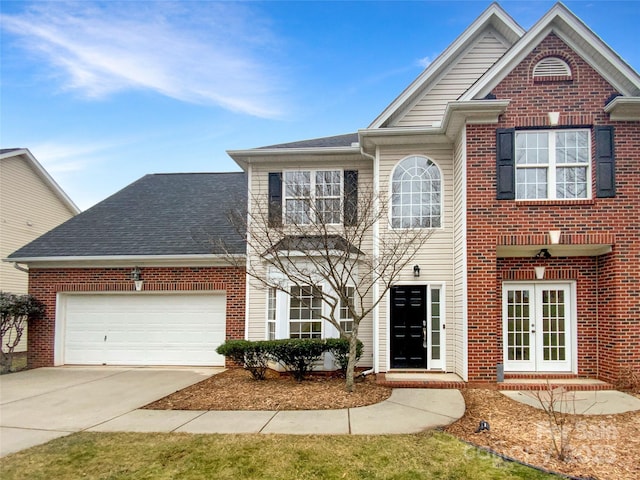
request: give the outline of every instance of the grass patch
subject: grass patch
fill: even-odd
[[[415,435],[363,436],[207,435],[173,434],[101,433],[84,432],[68,436],[0,459],[0,477],[4,480],[27,478],[31,480],[58,478],[73,479],[194,479],[278,479],[285,480],[318,479],[339,479],[343,480],[378,479],[408,480],[429,478],[448,479],[545,479],[556,478],[516,464],[506,462],[470,447],[445,433],[431,432]]]

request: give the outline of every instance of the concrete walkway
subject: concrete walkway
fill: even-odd
[[[414,389],[395,389],[387,400],[370,406],[336,410],[290,411],[163,411],[138,409],[93,427],[89,431],[111,432],[118,431],[153,432],[294,434],[367,434],[371,435],[413,433],[448,425],[463,416],[465,409],[463,397],[458,390]]]
[[[640,399],[622,392],[614,390],[605,390],[601,391],[568,391],[556,394],[554,398],[556,402],[554,408],[561,413],[595,415],[606,415],[617,414],[640,410]],[[546,391],[502,391],[501,393],[512,399],[542,410],[541,401],[548,405],[550,394]]]

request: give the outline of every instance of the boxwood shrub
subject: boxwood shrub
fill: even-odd
[[[313,369],[314,365],[325,352],[332,352],[338,366],[344,374],[346,370],[348,360],[349,344],[348,339],[288,339],[261,341],[228,340],[216,349],[217,353],[229,358],[249,371],[256,380],[263,380],[270,360],[281,364],[284,369],[292,374],[297,381],[302,381]],[[363,348],[362,342],[358,340],[356,362],[361,357]]]

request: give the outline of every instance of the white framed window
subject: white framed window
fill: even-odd
[[[347,300],[347,302],[343,299],[341,299],[340,306],[340,325],[346,333],[351,333],[353,330],[353,319],[349,310],[349,306],[353,307],[355,291],[354,287],[349,286],[345,288],[345,292]]]
[[[327,224],[339,224],[342,220],[342,208],[343,174],[342,170],[307,170],[305,171],[285,171],[283,176],[284,184],[284,199],[285,223],[301,225],[309,224],[316,221]]]
[[[586,199],[591,197],[590,152],[590,133],[588,129],[572,129],[568,130],[515,131],[516,199],[526,200],[545,199]]]
[[[290,338],[322,338],[322,289],[318,286],[291,286],[289,296],[289,328]]]
[[[273,287],[268,288],[267,301],[267,340],[275,340],[276,338],[277,302],[277,290]]]
[[[436,228],[441,227],[442,208],[442,183],[440,170],[435,163],[425,157],[417,156],[411,156],[403,160],[396,166],[392,175],[391,210],[391,222],[393,228]]]

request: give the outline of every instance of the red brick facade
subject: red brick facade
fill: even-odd
[[[546,265],[545,279],[574,280],[577,287],[577,372],[579,376],[593,377],[614,383],[626,368],[640,374],[640,122],[612,122],[603,108],[616,90],[556,36],[551,34],[491,92],[499,99],[510,99],[510,104],[497,125],[468,125],[467,132],[468,317],[469,381],[496,381],[496,363],[502,362],[502,281],[534,279],[533,265]],[[596,198],[595,171],[592,146],[592,198],[588,200],[556,201],[530,201],[496,200],[496,128],[549,127],[548,112],[560,112],[559,127],[591,127],[593,141],[593,125],[613,125],[615,130],[616,198]],[[497,245],[545,244],[548,230],[562,230],[562,244],[613,244],[612,253],[595,257],[568,257],[543,260],[530,258],[497,258]],[[545,82],[533,82],[532,69],[541,58],[549,55],[560,56],[571,66],[572,78]]]
[[[130,292],[136,289],[130,278],[132,267],[119,268],[57,268],[45,269],[31,268],[29,274],[29,292],[43,302],[46,308],[43,318],[29,325],[28,348],[28,360],[30,368],[54,365],[54,349],[56,302],[56,295],[60,292]],[[143,291],[191,292],[198,291],[226,291],[226,339],[243,339],[245,332],[245,270],[233,267],[141,267],[142,276],[144,280]]]

